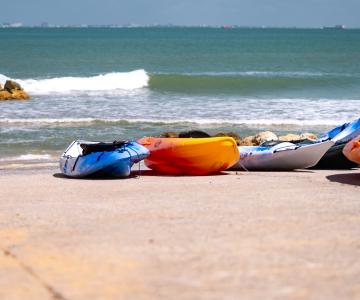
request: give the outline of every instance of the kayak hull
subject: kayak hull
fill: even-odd
[[[69,177],[79,178],[91,176],[95,176],[128,177],[130,174],[132,165],[147,157],[149,153],[147,149],[134,142],[127,142],[124,146],[113,151],[101,151],[83,155],[81,150],[80,145],[85,143],[92,144],[95,142],[90,142],[79,140],[73,142],[63,154],[60,158],[60,169],[63,174]]]
[[[347,143],[337,143],[328,150],[321,159],[313,168],[314,169],[339,169],[337,170],[344,169],[349,169],[353,168],[357,166],[357,164],[348,159],[343,153],[343,150],[346,144]]]
[[[226,170],[236,163],[239,157],[239,154],[235,140],[230,137],[200,138],[162,138],[146,137],[137,141],[150,151],[150,155],[145,161],[145,165],[151,169],[162,173],[176,175],[204,175],[217,173]]]
[[[338,126],[329,131],[318,139],[321,140],[331,138],[335,143],[335,145],[331,147],[316,165],[313,169],[350,169],[356,167],[358,164],[350,160],[345,156],[343,152],[345,145],[360,134],[360,119],[358,119],[348,123]]]
[[[238,170],[242,170],[275,171],[285,171],[297,169],[303,169],[308,168],[316,164],[326,152],[335,142],[330,141],[326,141],[313,144],[301,145],[285,142],[272,147],[254,146],[239,146],[240,155],[240,159],[236,165],[231,169]]]
[[[319,137],[318,141],[323,141],[331,139],[337,144],[347,143],[348,142],[356,137],[360,134],[360,118],[347,123],[345,123],[332,129],[321,136]]]

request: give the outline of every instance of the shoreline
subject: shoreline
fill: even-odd
[[[41,173],[58,169],[59,161],[54,158],[47,160],[8,160],[0,161],[0,176],[7,175],[14,173],[19,174],[29,172],[36,172]]]

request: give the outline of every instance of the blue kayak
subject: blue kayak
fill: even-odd
[[[114,142],[110,143],[98,142],[92,142],[81,140],[76,140],[67,148],[60,158],[60,169],[63,174],[70,177],[75,177],[79,178],[93,175],[100,176],[123,177],[127,177],[130,175],[131,169],[134,163],[138,163],[149,155],[149,151],[141,145],[135,142]]]
[[[353,139],[359,135],[360,135],[360,117],[359,119],[346,123],[336,127],[325,133],[318,138],[318,141],[323,141],[331,139],[337,144],[346,143]]]

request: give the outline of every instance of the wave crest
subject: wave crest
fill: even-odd
[[[15,79],[25,90],[31,94],[40,94],[63,93],[85,91],[100,91],[123,90],[130,90],[142,88],[148,86],[149,77],[145,70],[142,69],[129,72],[113,72],[90,77],[61,77],[46,79]],[[4,75],[0,74],[0,82],[10,79]]]

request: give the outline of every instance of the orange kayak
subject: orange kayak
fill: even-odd
[[[138,143],[144,146],[150,151],[150,155],[145,160],[145,165],[151,169],[167,174],[184,175],[204,175],[216,173],[226,170],[235,164],[239,159],[239,152],[235,140],[230,137],[191,138],[162,138],[146,137],[138,140]]]
[[[360,164],[360,136],[358,136],[346,144],[343,150],[343,154],[350,160],[356,163]]]

